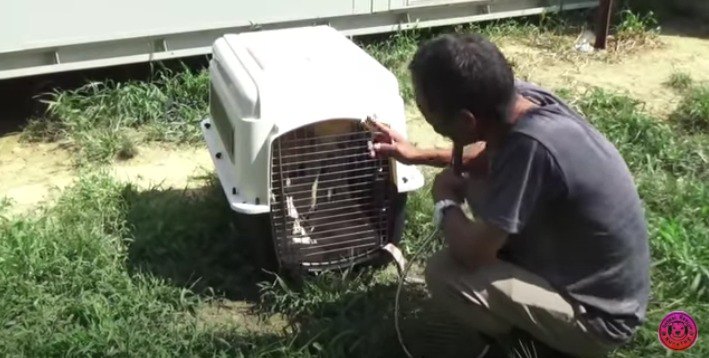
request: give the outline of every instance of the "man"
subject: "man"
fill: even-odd
[[[464,158],[467,174],[460,178],[450,169],[443,170],[435,179],[432,191],[434,200],[442,218],[441,227],[448,247],[435,255],[427,264],[426,281],[434,301],[485,337],[500,342],[512,332],[523,332],[556,351],[575,356],[601,356],[629,340],[644,321],[650,286],[648,236],[642,207],[630,172],[618,151],[606,138],[556,96],[541,88],[515,80],[512,69],[497,47],[479,35],[444,35],[420,46],[410,65],[417,106],[435,131],[461,145],[473,145]],[[377,124],[384,134],[373,146],[373,155],[390,156],[404,163],[445,167],[451,162],[451,150],[425,150],[416,148],[385,126]],[[466,200],[476,218],[470,221],[458,205]]]

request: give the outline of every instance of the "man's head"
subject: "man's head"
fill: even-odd
[[[440,36],[421,45],[409,66],[412,75],[417,105],[426,119],[438,133],[464,144],[482,140],[490,128],[504,124],[508,119],[510,108],[515,98],[514,76],[510,65],[496,46],[481,36],[473,34]]]

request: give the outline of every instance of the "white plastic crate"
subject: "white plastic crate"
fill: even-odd
[[[367,149],[373,135],[360,124],[367,117],[372,115],[406,136],[406,125],[404,105],[395,76],[346,37],[327,26],[311,27],[227,35],[215,42],[210,67],[211,88],[210,117],[202,122],[205,138],[225,194],[233,211],[248,215],[270,215],[274,246],[280,265],[324,268],[342,265],[369,258],[388,243],[397,242],[401,235],[405,194],[423,186],[424,178],[417,168],[391,160],[370,158]]]

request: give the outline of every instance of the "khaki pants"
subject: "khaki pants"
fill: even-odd
[[[504,337],[515,327],[524,331],[553,348],[572,355],[582,357],[604,356],[612,347],[601,342],[578,318],[576,307],[559,294],[542,278],[509,263],[502,263],[472,271],[458,264],[445,248],[429,260],[426,270],[426,283],[436,306],[460,320],[466,327],[493,338]]]

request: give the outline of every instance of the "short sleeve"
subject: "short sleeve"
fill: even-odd
[[[534,211],[560,195],[566,190],[562,174],[553,157],[541,143],[531,137],[517,133],[513,133],[506,140],[502,148],[493,159],[488,187],[480,206],[478,216],[485,221],[510,234],[519,234],[525,227]]]

